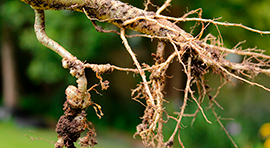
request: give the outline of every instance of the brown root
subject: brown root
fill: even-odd
[[[231,49],[223,47],[222,35],[215,37],[209,34],[202,38],[204,31],[209,24],[214,24],[218,29],[217,25],[238,27],[261,34],[270,34],[270,31],[261,31],[239,24],[223,22],[219,22],[215,20],[202,18],[202,9],[197,9],[189,12],[179,18],[171,17],[160,15],[170,4],[171,0],[166,0],[164,4],[155,12],[150,12],[146,11],[151,3],[150,0],[146,1],[144,10],[132,6],[117,0],[100,0],[70,1],[55,1],[48,5],[49,0],[21,0],[24,2],[30,4],[35,11],[36,17],[35,30],[38,40],[45,46],[51,49],[63,57],[62,66],[70,70],[70,74],[77,78],[78,86],[69,86],[66,90],[67,100],[64,105],[65,115],[61,116],[57,124],[56,130],[59,138],[54,147],[61,148],[65,146],[68,148],[72,148],[82,132],[87,128],[89,129],[87,136],[80,139],[81,146],[93,146],[98,143],[95,140],[96,134],[91,122],[87,122],[85,110],[90,104],[95,110],[98,117],[102,117],[101,107],[92,101],[90,97],[89,91],[94,90],[95,85],[87,90],[87,81],[84,70],[86,68],[90,68],[96,73],[96,77],[100,80],[101,87],[106,90],[109,86],[109,81],[104,81],[100,74],[110,73],[116,70],[136,73],[140,75],[141,81],[137,87],[132,92],[132,98],[145,106],[144,114],[142,117],[142,123],[137,126],[137,131],[134,136],[139,135],[146,147],[172,147],[177,133],[179,145],[184,146],[180,136],[182,119],[186,116],[192,116],[194,122],[198,112],[201,112],[206,122],[211,123],[205,114],[202,105],[203,101],[208,97],[210,106],[218,122],[234,145],[237,146],[224,127],[220,120],[220,118],[213,109],[213,105],[221,107],[216,100],[220,88],[229,82],[231,77],[247,83],[253,86],[254,85],[270,92],[270,89],[261,84],[249,80],[260,74],[270,75],[270,56],[263,54],[263,51],[254,48],[242,50],[240,43]],[[104,65],[90,64],[84,63],[77,59],[57,43],[48,37],[45,32],[45,20],[44,11],[49,9],[54,10],[72,10],[85,13],[88,19],[90,19],[97,31],[108,33],[113,32],[119,34],[127,51],[130,55],[136,68],[122,68],[108,64]],[[187,78],[184,91],[183,102],[179,112],[174,116],[168,114],[164,108],[163,103],[167,102],[164,98],[164,89],[166,82],[166,72],[168,68],[173,61],[179,62],[182,66]],[[141,64],[129,44],[127,37],[136,37],[145,37],[159,41],[156,53],[152,55],[155,61],[154,65]],[[201,24],[202,28],[199,34],[195,37],[185,31],[175,24],[181,21],[195,21]],[[208,85],[205,79],[205,75],[210,72],[219,75],[222,83],[214,96],[210,94],[211,89]],[[177,124],[169,139],[165,140],[163,134],[163,113],[167,114],[167,118],[175,120]],[[120,28],[120,32],[114,31],[106,31],[101,26],[96,25],[95,21],[112,23]],[[189,99],[193,100],[196,104],[198,108],[194,114],[187,114],[185,111]],[[243,61],[239,63],[235,63],[226,59],[226,56],[231,53],[243,56]],[[175,51],[164,58],[165,44],[171,44]],[[141,33],[133,36],[125,35],[125,29],[131,29]],[[197,14],[198,18],[188,18],[193,14]],[[150,73],[149,78],[145,75],[146,70]],[[145,105],[138,99],[145,99]],[[194,94],[196,90],[199,95],[197,98]]]

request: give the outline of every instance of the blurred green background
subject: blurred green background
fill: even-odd
[[[0,83],[1,92],[0,101],[0,147],[28,147],[53,147],[47,140],[31,140],[24,135],[43,138],[54,142],[57,138],[54,127],[59,117],[63,114],[62,105],[65,100],[64,90],[68,85],[75,84],[75,80],[66,69],[61,68],[61,58],[55,53],[40,44],[35,37],[33,26],[34,22],[34,13],[30,6],[17,0],[0,0],[0,39],[1,59],[0,74],[1,78]],[[102,76],[110,82],[110,87],[106,92],[98,89],[102,96],[91,92],[93,101],[101,105],[105,115],[99,120],[91,106],[87,111],[89,121],[93,122],[98,133],[98,147],[142,147],[139,137],[133,140],[132,136],[135,132],[136,126],[141,122],[140,118],[143,114],[144,107],[130,98],[131,89],[135,88],[140,78],[130,73],[116,71],[111,74]],[[47,36],[55,40],[81,60],[91,63],[111,64],[123,67],[133,67],[133,62],[123,46],[119,36],[112,33],[106,34],[97,32],[84,14],[70,11],[45,11]],[[224,109],[215,107],[216,112],[223,118],[231,118],[235,120],[221,120],[239,147],[250,148],[263,148],[266,138],[259,135],[260,126],[270,121],[270,93],[256,87],[252,87],[235,81],[236,86],[228,85],[222,88],[217,100]],[[203,9],[203,18],[217,18],[222,17],[219,21],[225,21],[239,23],[261,30],[270,30],[270,0],[217,0],[201,0],[187,1],[173,0],[169,11],[162,13],[171,16],[181,17],[185,12],[199,8]],[[183,142],[186,147],[200,147],[204,148],[219,147],[234,147],[221,129],[208,106],[207,99],[204,103],[205,110],[209,119],[213,124],[208,124],[200,114],[192,127],[190,118],[184,118],[182,127],[181,136]],[[260,35],[240,28],[219,26],[226,47],[231,48],[241,41],[247,41],[242,44],[243,48],[254,47],[265,50],[266,55],[270,53],[270,40],[269,35]],[[165,97],[170,103],[165,105],[170,115],[175,111],[179,111],[182,101],[182,93],[173,88],[184,88],[185,78],[180,65],[174,62],[167,73],[174,78],[168,80]],[[128,39],[140,62],[153,63],[151,53],[155,52],[156,42],[149,39],[139,38]],[[210,86],[214,88],[220,85],[219,77],[209,73],[207,77]],[[174,131],[175,121],[170,121],[164,127],[165,139]],[[253,80],[270,87],[270,78],[262,74]],[[98,82],[92,70],[86,70],[90,87]],[[144,0],[125,0],[123,1],[144,9]],[[211,25],[205,30],[205,35],[210,32],[217,37],[218,33],[215,26]],[[196,104],[190,100],[186,113],[193,113],[196,109]],[[189,33],[194,22],[178,23]],[[112,29],[119,29],[107,23],[97,23],[105,28]],[[150,0],[159,7],[163,4],[164,0]],[[197,35],[200,27],[193,31],[193,35]],[[168,48],[167,55],[173,50]],[[154,7],[149,8],[155,11]],[[176,142],[175,147],[178,147]]]

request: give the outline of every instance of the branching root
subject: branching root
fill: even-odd
[[[228,83],[232,77],[253,86],[257,86],[269,92],[270,89],[251,80],[259,74],[263,74],[270,75],[270,56],[264,54],[264,51],[255,48],[241,49],[241,42],[231,49],[223,46],[223,39],[217,25],[226,26],[235,26],[261,34],[270,34],[270,31],[261,31],[239,24],[223,22],[218,22],[217,19],[202,19],[202,9],[193,10],[178,18],[160,15],[170,4],[171,0],[166,0],[164,4],[155,12],[146,11],[152,3],[148,0],[145,1],[145,9],[143,10],[121,2],[116,0],[87,0],[76,3],[76,1],[56,1],[48,5],[49,0],[21,0],[26,3],[30,4],[35,11],[36,16],[35,31],[38,39],[41,43],[54,51],[63,57],[62,63],[63,67],[69,69],[71,75],[77,78],[78,87],[69,85],[66,91],[67,99],[64,105],[64,115],[59,119],[56,129],[59,138],[55,145],[55,148],[72,148],[82,132],[86,129],[90,130],[85,137],[79,139],[82,146],[88,146],[93,147],[96,143],[95,138],[96,134],[91,122],[87,121],[85,109],[91,105],[95,110],[99,119],[103,114],[100,106],[92,101],[89,91],[92,90],[98,91],[94,88],[99,85],[104,90],[108,89],[109,85],[109,80],[103,81],[102,74],[111,73],[115,70],[135,73],[140,75],[141,81],[131,93],[133,99],[139,102],[145,106],[144,114],[141,118],[143,122],[137,126],[137,131],[133,136],[140,136],[145,147],[172,147],[175,143],[176,135],[181,146],[184,147],[184,143],[181,140],[181,125],[183,117],[193,117],[192,124],[200,111],[206,122],[211,123],[204,111],[202,104],[208,97],[210,107],[215,115],[217,121],[233,143],[236,148],[237,146],[224,127],[219,117],[216,113],[213,106],[215,105],[221,108],[216,99],[221,87]],[[44,10],[48,9],[59,10],[72,10],[82,12],[86,14],[87,18],[91,20],[97,31],[105,33],[113,32],[119,34],[120,37],[135,66],[134,68],[123,68],[108,64],[93,64],[83,63],[54,41],[46,36],[45,29],[45,23]],[[169,102],[164,99],[164,89],[167,77],[166,73],[171,63],[179,61],[187,78],[184,91],[183,102],[179,112],[171,115],[165,111],[163,102]],[[144,37],[158,40],[157,52],[152,54],[154,58],[155,64],[151,65],[140,63],[134,52],[130,46],[127,37]],[[177,26],[177,22],[184,22],[186,21],[194,21],[202,27],[200,32],[196,37]],[[213,96],[212,90],[205,79],[205,75],[211,73],[219,75],[222,83]],[[176,125],[170,137],[166,140],[163,134],[163,124],[167,123],[163,119],[163,113],[165,113],[168,119],[172,119],[176,121]],[[85,68],[91,68],[101,82],[87,89],[87,80],[85,76]],[[108,31],[97,25],[94,21],[107,22],[112,23],[120,28],[120,32],[116,31]],[[219,36],[215,38],[212,34],[204,35],[204,30],[212,23],[219,31]],[[227,54],[236,54],[242,57],[242,61],[238,63],[232,62],[226,59]],[[197,109],[193,114],[186,113],[186,107],[189,102],[195,102]],[[136,35],[130,36],[125,33],[125,29],[131,29],[141,33]],[[172,44],[174,51],[165,55],[165,45]],[[197,18],[189,18],[194,14],[198,14]],[[147,78],[146,72],[151,73]],[[194,93],[199,93],[198,98]]]

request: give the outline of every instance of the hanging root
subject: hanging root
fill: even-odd
[[[68,148],[74,147],[73,143],[79,138],[81,134],[87,127],[89,131],[86,137],[80,138],[80,144],[83,146],[93,146],[97,143],[95,139],[96,134],[91,122],[87,121],[86,117],[85,109],[91,105],[96,111],[98,116],[102,117],[101,107],[92,101],[89,91],[95,89],[96,85],[87,90],[87,81],[84,72],[84,68],[90,68],[96,73],[96,77],[100,80],[101,87],[106,90],[109,86],[107,80],[103,81],[101,74],[110,73],[116,70],[138,73],[141,77],[141,82],[132,92],[133,99],[139,102],[145,106],[144,114],[142,117],[142,123],[137,126],[137,131],[134,136],[139,135],[146,147],[172,147],[177,133],[180,146],[185,147],[180,136],[182,118],[188,116],[193,117],[192,123],[194,122],[198,113],[201,112],[206,122],[211,123],[204,112],[202,105],[206,95],[209,99],[210,106],[219,124],[231,140],[235,147],[237,146],[221,123],[220,118],[213,109],[213,104],[221,108],[216,99],[217,95],[221,87],[230,81],[231,77],[266,90],[270,92],[270,89],[249,79],[261,74],[270,75],[270,56],[263,54],[263,51],[254,48],[242,50],[240,43],[232,49],[223,47],[223,43],[221,33],[217,38],[210,34],[202,38],[204,31],[210,24],[214,24],[218,30],[218,25],[227,26],[235,26],[261,34],[270,34],[270,32],[257,30],[240,24],[221,22],[214,20],[202,18],[202,9],[193,10],[178,18],[170,17],[161,15],[162,11],[166,9],[170,4],[171,0],[166,0],[164,4],[155,12],[146,11],[149,5],[153,5],[149,0],[145,1],[145,9],[143,10],[121,2],[117,0],[74,0],[70,1],[62,0],[53,1],[49,0],[21,0],[30,5],[36,13],[35,31],[38,39],[42,44],[56,52],[63,58],[62,65],[70,70],[71,75],[77,78],[78,86],[69,86],[66,90],[67,100],[64,105],[65,114],[60,118],[56,129],[59,138],[54,147],[61,148],[64,146]],[[108,64],[104,65],[90,64],[84,63],[77,59],[57,43],[46,36],[45,31],[45,25],[44,10],[71,10],[85,13],[88,19],[90,19],[97,31],[106,33],[113,32],[119,34],[125,47],[132,59],[136,68],[122,68]],[[179,112],[176,112],[176,117],[168,114],[163,107],[164,100],[164,89],[166,81],[166,72],[168,68],[173,61],[177,61],[182,65],[183,70],[187,77],[186,86],[184,90],[184,100]],[[145,37],[159,41],[156,53],[151,55],[154,57],[155,64],[151,65],[141,64],[130,46],[126,37]],[[219,75],[223,83],[217,90],[215,95],[210,95],[211,88],[206,84],[205,75],[211,71],[215,74]],[[185,31],[176,25],[179,22],[184,22],[186,21],[194,21],[200,23],[202,28],[199,34],[195,37]],[[163,134],[163,124],[167,122],[162,119],[164,112],[169,119],[174,119],[177,123],[175,129],[168,140],[165,140]],[[113,30],[106,30],[96,24],[95,21],[106,22],[112,23],[120,28],[120,32]],[[185,113],[185,109],[188,103],[189,98],[195,102],[198,107],[194,114],[189,114]],[[226,60],[226,56],[231,53],[243,56],[242,62],[236,63]],[[165,57],[165,44],[171,44],[174,48],[174,52]],[[141,33],[133,36],[124,34],[126,29],[131,29]],[[188,18],[193,14],[198,14],[198,18]],[[148,78],[145,74],[146,70],[151,74]],[[200,96],[196,97],[194,94],[196,90]],[[197,89],[192,89],[194,84]],[[145,103],[141,100],[145,98]]]

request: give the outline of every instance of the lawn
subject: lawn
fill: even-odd
[[[2,148],[50,148],[54,147],[52,143],[53,142],[57,140],[57,135],[54,130],[55,129],[41,129],[29,127],[19,127],[12,122],[11,121],[5,122],[1,122],[0,120],[0,143]],[[114,130],[109,130],[105,129],[109,132],[103,133],[97,133],[99,134],[97,138],[98,143],[99,144],[94,147],[97,148],[109,148],[107,147],[114,148],[137,148],[142,147],[141,142],[135,139],[133,139],[131,134],[124,133],[124,134]],[[76,148],[79,148],[78,144]],[[34,138],[36,139],[30,139],[32,138],[30,137]]]

